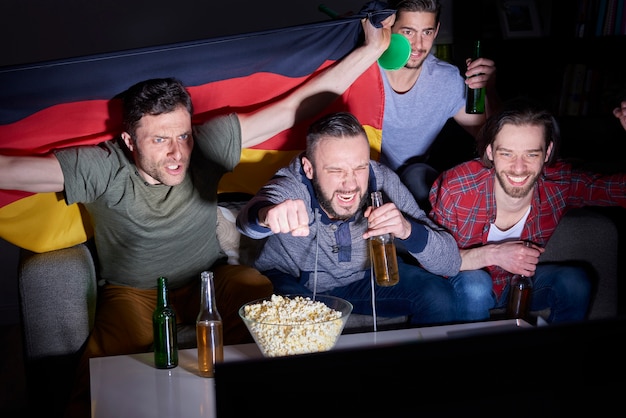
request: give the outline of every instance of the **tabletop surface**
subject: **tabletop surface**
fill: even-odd
[[[145,353],[95,358],[90,359],[92,418],[184,417],[215,417],[214,382],[212,378],[204,378],[198,374],[196,349],[179,350],[179,363],[176,368],[164,370],[154,368],[153,353]],[[334,350],[386,345],[413,341],[460,337],[477,332],[487,332],[532,326],[524,321],[509,320],[474,323],[341,335]],[[240,361],[264,357],[255,344],[224,346],[224,362]]]

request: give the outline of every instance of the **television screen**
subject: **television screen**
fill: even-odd
[[[483,331],[453,335],[449,338],[354,349],[338,349],[323,353],[222,363],[216,366],[215,387],[217,417],[222,417],[264,413],[274,417],[294,417],[300,415],[330,417],[365,416],[482,416],[562,416],[587,411],[598,417],[623,403],[615,394],[626,389],[626,320],[617,318],[613,320],[599,320],[563,325]]]

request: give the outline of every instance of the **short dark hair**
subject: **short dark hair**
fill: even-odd
[[[389,0],[388,4],[390,8],[395,9],[396,11],[396,15],[399,16],[403,11],[412,12],[426,12],[435,14],[435,24],[439,23],[440,19],[441,7],[441,3],[437,0]]]
[[[505,125],[525,126],[523,125],[539,126],[543,127],[545,145],[547,150],[550,144],[554,144],[546,165],[551,165],[557,159],[557,153],[560,141],[560,130],[557,122],[551,113],[538,103],[527,99],[515,99],[506,103],[503,107],[502,111],[489,117],[484,125],[480,130],[477,136],[477,154],[481,159],[484,166],[489,168],[493,167],[493,162],[488,158],[486,150],[488,146],[493,144],[497,135]]]
[[[162,78],[158,79],[151,79],[140,82],[132,86],[123,93],[123,126],[124,130],[134,137],[137,124],[142,117],[146,115],[158,115],[171,112],[182,106],[186,108],[190,115],[193,115],[193,107],[191,97],[189,93],[180,81],[175,78]]]
[[[337,138],[348,137],[355,137],[361,135],[367,137],[366,132],[362,125],[354,115],[348,112],[336,112],[324,116],[312,123],[309,127],[307,134],[306,154],[307,158],[313,162],[313,158],[314,152],[321,139],[328,136]]]

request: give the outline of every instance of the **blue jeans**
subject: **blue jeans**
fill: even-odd
[[[421,209],[428,213],[431,207],[428,199],[430,190],[439,173],[432,167],[425,163],[420,162],[416,163],[413,163],[405,167],[399,172],[399,176],[414,197]]]
[[[495,294],[492,290],[493,282],[489,273],[484,270],[469,270],[463,271],[449,279],[456,296],[457,321],[462,322],[468,322],[488,320],[490,316],[490,309],[494,308],[496,302]]]
[[[585,320],[589,306],[591,291],[591,282],[585,270],[579,267],[554,263],[539,263],[532,279],[533,283],[530,310],[535,311],[551,308],[547,323],[559,323]],[[506,308],[509,290],[507,285],[498,301],[491,288],[491,277],[485,270],[473,270],[463,271],[449,279],[457,297],[457,309],[460,320],[483,320],[489,318],[489,309],[496,308]]]
[[[399,283],[390,287],[381,287],[375,284],[376,317],[388,317],[408,315],[411,324],[418,325],[425,325],[449,323],[455,320],[456,310],[454,293],[449,281],[443,277],[428,272],[422,268],[414,265],[404,263],[399,258],[398,263],[400,279]],[[335,288],[322,294],[339,297],[349,301],[353,306],[353,313],[373,315],[372,302],[372,287],[369,269],[364,274],[364,278],[348,285]],[[262,272],[273,282],[275,294],[303,294],[312,295],[312,291],[294,277],[276,270]]]

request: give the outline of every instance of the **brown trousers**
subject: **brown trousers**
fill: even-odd
[[[94,327],[87,342],[78,366],[76,381],[67,411],[66,416],[73,418],[87,418],[91,416],[89,381],[89,359],[95,357],[131,354],[150,351],[153,343],[152,314],[156,307],[156,289],[146,290],[114,285],[105,285],[99,292]],[[228,345],[252,342],[253,340],[238,314],[238,310],[244,303],[272,295],[273,288],[269,279],[252,268],[239,265],[220,265],[213,268],[217,306],[223,321],[224,333],[224,344]],[[176,313],[177,324],[194,324],[200,308],[200,282],[198,274],[198,280],[180,288],[168,290],[168,298]]]

